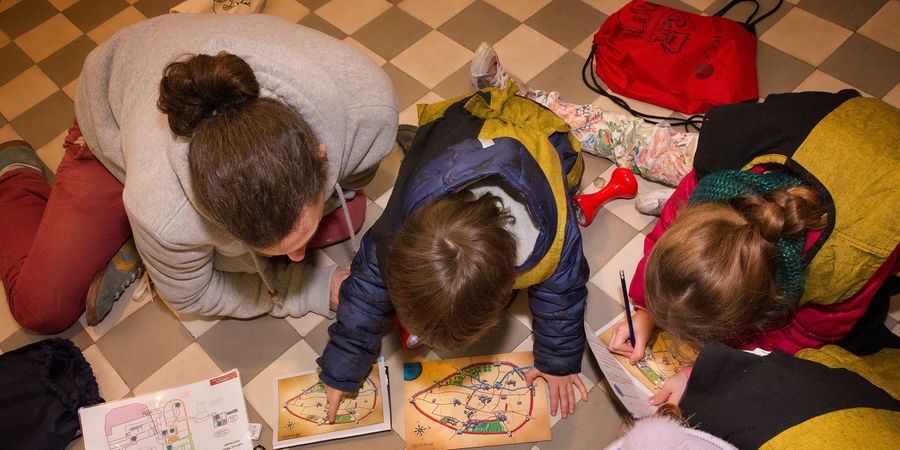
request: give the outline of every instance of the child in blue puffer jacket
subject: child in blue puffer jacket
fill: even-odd
[[[397,181],[383,215],[364,236],[347,280],[340,287],[337,321],[328,329],[331,340],[318,360],[329,401],[329,421],[333,421],[342,392],[355,392],[379,354],[382,328],[396,315],[401,325],[431,347],[454,348],[468,346],[499,321],[517,289],[527,288],[533,319],[535,367],[525,374],[530,385],[537,376],[547,380],[551,396],[551,414],[559,407],[563,418],[574,412],[576,388],[584,401],[588,395],[578,375],[585,342],[583,320],[589,271],[571,201],[584,170],[580,149],[564,121],[535,102],[515,95],[516,88],[511,84],[504,90],[494,88],[435,104],[418,106],[420,127],[400,167]]]

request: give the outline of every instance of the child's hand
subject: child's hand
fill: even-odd
[[[327,415],[326,419],[328,424],[333,424],[336,418],[337,411],[343,397],[350,394],[331,387],[326,385],[325,386],[327,404]]]
[[[339,300],[339,293],[341,285],[350,275],[350,266],[338,266],[333,273],[332,278],[330,292],[330,309],[333,311],[337,311]]]
[[[654,326],[653,320],[648,312],[639,308],[633,315],[632,320],[635,338],[635,344],[633,347],[630,342],[630,335],[627,321],[622,321],[614,327],[610,342],[608,346],[609,351],[628,357],[631,364],[636,364],[645,357],[645,349],[653,330]]]
[[[683,368],[667,380],[660,391],[649,398],[649,404],[656,406],[665,403],[669,403],[677,406],[685,392],[687,383],[693,366],[688,366]]]
[[[536,368],[532,368],[526,372],[525,377],[527,385],[531,386],[537,377],[543,378],[548,384],[548,389],[550,393],[550,413],[555,417],[558,405],[563,418],[567,418],[568,414],[574,414],[576,401],[574,393],[573,384],[577,387],[581,394],[582,401],[587,401],[587,392],[582,381],[577,374],[573,374],[562,376],[556,376],[543,373]]]

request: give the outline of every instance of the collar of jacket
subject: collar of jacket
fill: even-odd
[[[472,183],[495,176],[524,197],[530,215],[540,229],[535,247],[529,256],[516,270],[520,273],[536,266],[548,252],[557,234],[557,219],[559,212],[549,183],[543,175],[537,162],[520,142],[511,138],[500,138],[492,141],[488,140],[469,139],[452,146],[436,158],[429,161],[418,169],[416,176],[410,179],[403,193],[403,201],[401,210],[405,212],[403,220],[420,207],[432,201],[463,189]]]

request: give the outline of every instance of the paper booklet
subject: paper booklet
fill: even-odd
[[[221,450],[253,449],[240,377],[237,370],[232,370],[214,378],[166,390],[80,409],[79,414],[84,440],[84,445],[87,450],[107,449],[111,450],[126,449],[157,450],[188,449]]]
[[[691,365],[696,358],[696,352],[685,346],[677,347],[665,332],[657,331],[652,335],[646,349],[645,358],[636,365],[632,365],[626,357],[611,353],[608,349],[613,327],[626,318],[624,312],[595,331],[589,322],[585,321],[586,338],[597,361],[614,393],[633,416],[638,418],[654,414],[658,407],[649,405],[648,399],[662,388],[663,384],[682,367]]]
[[[355,396],[346,396],[339,405],[335,423],[326,424],[327,404],[324,384],[319,379],[318,370],[314,370],[277,377],[275,381],[275,414],[277,426],[273,433],[273,445],[275,449],[389,430],[391,429],[391,417],[388,390],[389,381],[383,360],[380,356],[377,362]]]

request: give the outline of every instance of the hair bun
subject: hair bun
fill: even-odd
[[[160,84],[160,93],[157,105],[160,111],[168,115],[168,123],[173,133],[179,136],[190,137],[196,127],[219,111],[239,105],[259,97],[259,86],[252,68],[240,57],[224,52],[214,56],[202,54],[195,55],[185,60],[172,62],[165,67]]]
[[[772,191],[762,197],[751,195],[737,196],[732,202],[732,206],[753,225],[766,240],[774,243],[783,236],[793,236],[812,229],[820,229],[825,227],[827,223],[827,217],[821,197],[814,191],[805,187],[797,187]]]

